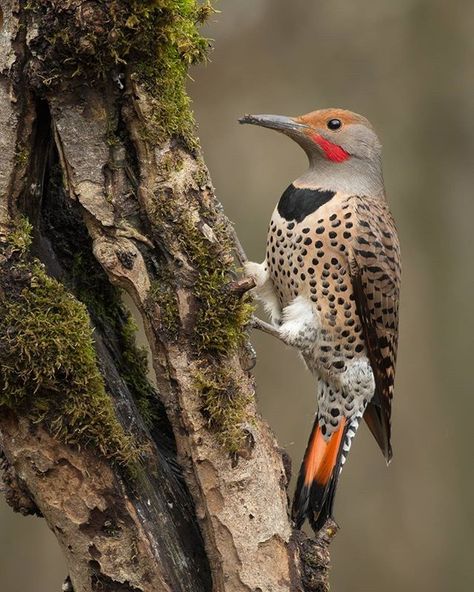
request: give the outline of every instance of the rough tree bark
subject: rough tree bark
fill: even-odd
[[[261,591],[327,590],[328,546],[333,531],[328,529],[316,542],[292,531],[287,505],[288,477],[277,442],[255,408],[252,357],[246,334],[251,311],[245,290],[249,285],[236,283],[235,239],[215,195],[194,136],[184,84],[188,65],[204,57],[206,46],[196,27],[211,9],[192,0],[112,0],[108,2],[76,0],[1,0],[0,81],[0,444],[3,454],[3,487],[7,500],[17,512],[42,514],[62,546],[74,591]],[[135,345],[131,320],[121,301],[121,290],[131,296],[142,318],[152,353],[157,391],[147,382],[144,355]]]

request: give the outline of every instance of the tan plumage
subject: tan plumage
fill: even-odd
[[[284,192],[273,214],[268,234],[266,258],[262,264],[249,264],[247,270],[257,279],[257,294],[264,300],[283,339],[299,349],[308,367],[318,380],[318,413],[305,457],[295,497],[294,516],[298,527],[307,515],[317,530],[331,513],[337,478],[360,420],[363,415],[388,461],[391,457],[390,420],[398,336],[398,304],[400,285],[400,251],[396,229],[385,198],[381,168],[380,145],[374,131],[365,118],[340,109],[319,111],[295,119],[270,116],[249,116],[247,122],[276,128],[289,135],[304,148],[309,158],[310,168]]]

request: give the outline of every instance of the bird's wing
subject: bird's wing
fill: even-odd
[[[350,271],[354,295],[359,316],[361,320],[365,342],[374,375],[376,388],[374,397],[367,407],[364,417],[388,462],[392,455],[390,440],[390,421],[398,338],[399,299],[401,270],[400,265],[400,249],[395,225],[385,200],[365,198],[355,198],[354,206],[357,223],[357,227],[350,255]]]

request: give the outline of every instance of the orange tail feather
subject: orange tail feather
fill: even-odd
[[[337,430],[325,441],[316,417],[299,476],[293,506],[293,515],[297,528],[301,527],[307,516],[315,529],[320,528],[331,514],[336,483],[339,475],[339,469],[342,447],[346,430],[346,420],[343,418]]]

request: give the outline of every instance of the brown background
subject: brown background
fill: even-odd
[[[465,1],[379,0],[229,0],[218,5],[222,11],[207,28],[216,45],[211,64],[192,71],[195,82],[189,82],[206,158],[219,196],[251,259],[263,259],[267,222],[282,191],[305,167],[305,155],[287,139],[267,130],[238,126],[236,119],[245,112],[295,115],[331,105],[349,108],[368,116],[384,143],[384,165],[387,190],[400,231],[403,254],[403,280],[401,336],[394,414],[394,460],[388,470],[365,426],[360,430],[342,477],[336,504],[336,518],[343,528],[333,546],[333,589],[337,592],[405,591],[462,592],[474,589],[473,540],[473,512],[474,484],[470,442],[474,408],[471,379],[473,340],[474,172],[474,76],[474,2]],[[298,468],[315,408],[315,385],[295,353],[265,335],[252,336],[259,356],[256,371],[260,408]],[[54,539],[41,520],[14,516],[2,501],[0,505],[0,592],[49,592],[59,589],[66,570]]]

